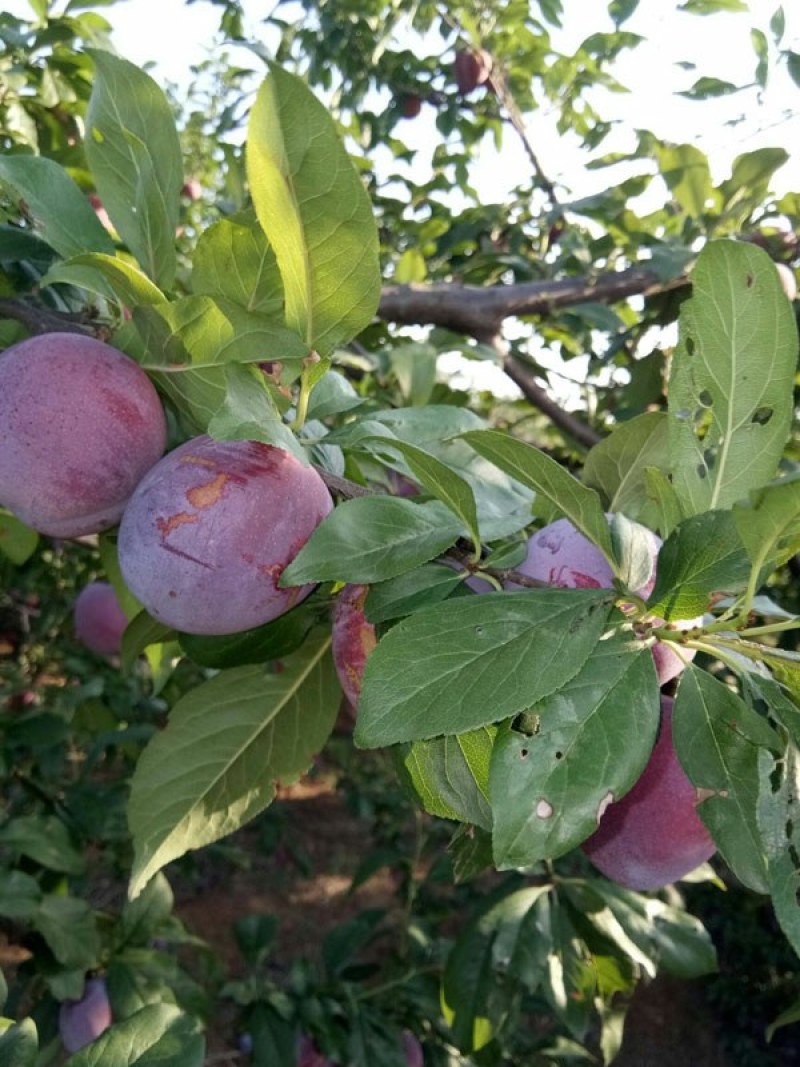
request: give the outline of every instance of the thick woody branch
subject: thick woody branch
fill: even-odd
[[[451,329],[488,343],[499,334],[503,321],[512,317],[547,314],[557,309],[589,302],[609,304],[636,295],[652,295],[688,285],[686,277],[675,278],[665,283],[652,271],[640,266],[622,271],[601,274],[593,278],[569,278],[560,280],[485,287],[450,284],[386,286],[383,290],[378,312],[380,319],[402,324],[429,324]]]
[[[602,435],[575,415],[563,409],[536,381],[530,372],[518,361],[508,354],[503,361],[503,368],[508,377],[517,384],[526,398],[564,432],[586,448],[590,448],[602,439]]]
[[[41,334],[51,332],[72,332],[92,336],[96,336],[98,331],[88,324],[82,317],[33,305],[19,299],[4,299],[0,300],[0,317],[22,323],[32,334]]]

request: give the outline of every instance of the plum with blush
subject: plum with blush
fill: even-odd
[[[76,636],[90,650],[101,655],[114,655],[119,653],[123,634],[127,626],[128,621],[120,605],[114,589],[109,583],[97,581],[89,584],[82,590],[76,599],[74,607],[74,623]]]
[[[361,585],[347,585],[340,591],[333,609],[332,632],[332,648],[335,666],[344,694],[352,707],[357,708],[367,659],[377,642],[374,626],[367,620],[364,609],[368,587]]]
[[[672,699],[662,695],[660,733],[643,773],[627,794],[604,809],[597,830],[581,846],[593,865],[611,880],[633,890],[655,890],[680,879],[711,858],[716,846],[696,811],[697,792],[680,765],[672,741]]]
[[[184,444],[163,458],[142,480],[126,508],[120,528],[118,546],[120,565],[125,582],[153,617],[177,630],[192,634],[223,635],[254,628],[285,613],[311,592],[313,586],[283,588],[278,585],[283,571],[332,508],[332,499],[319,473],[280,448],[246,440],[218,441],[203,435]]]
[[[70,538],[99,532],[117,524],[129,499],[140,480],[162,455],[166,441],[166,420],[158,395],[146,374],[134,361],[110,346],[81,334],[47,333],[18,343],[0,355],[0,501],[33,529],[55,537]]]
[[[104,978],[97,977],[89,979],[86,983],[82,997],[76,1001],[66,1001],[61,1004],[59,1015],[59,1033],[65,1049],[70,1053],[75,1053],[98,1038],[113,1023],[111,1008]]]

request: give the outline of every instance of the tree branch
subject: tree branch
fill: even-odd
[[[652,295],[683,287],[689,283],[685,275],[663,283],[655,272],[643,267],[635,267],[622,271],[601,274],[594,278],[567,278],[559,280],[484,287],[444,283],[429,285],[394,285],[384,287],[378,310],[379,318],[402,324],[429,324],[451,329],[487,343],[499,334],[503,321],[508,318],[529,315],[546,314],[557,309],[588,302],[611,303],[636,295]]]
[[[70,314],[32,305],[20,299],[11,299],[1,298],[0,303],[0,317],[22,323],[32,334],[42,334],[50,332],[69,332],[92,336],[97,336],[98,330],[87,323],[83,316]]]
[[[602,439],[602,435],[575,415],[563,409],[535,380],[531,373],[518,361],[508,354],[503,359],[503,369],[509,378],[517,384],[526,398],[564,432],[586,448],[590,448]]]

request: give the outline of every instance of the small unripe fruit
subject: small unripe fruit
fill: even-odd
[[[148,377],[134,361],[108,345],[78,334],[51,333],[37,336],[10,347],[0,357],[0,502],[38,532],[64,539],[99,532],[116,524],[137,484],[164,452],[167,425],[159,398]]]
[[[621,800],[612,803],[604,810],[597,831],[580,846],[594,865],[608,878],[628,888],[636,890],[655,890],[681,878],[709,859],[717,848],[696,811],[697,792],[679,764],[672,742],[672,698],[662,696],[660,733],[644,771],[633,787]]]
[[[119,653],[123,634],[127,626],[127,619],[120,605],[113,587],[108,582],[93,582],[86,586],[77,597],[74,607],[74,621],[76,637],[90,650],[101,655],[113,655]]]
[[[193,177],[187,180],[182,187],[181,191],[181,195],[192,202],[198,201],[202,195],[202,187],[198,179]]]
[[[62,1003],[59,1014],[59,1031],[62,1042],[67,1052],[74,1053],[95,1040],[112,1024],[112,1013],[104,979],[100,978],[92,978],[86,982],[83,996],[78,1001],[66,1001]]]
[[[343,588],[337,598],[333,611],[332,638],[332,649],[335,667],[345,696],[353,708],[357,707],[367,658],[377,644],[374,626],[368,622],[364,610],[368,587],[360,585],[348,585]]]
[[[125,582],[151,614],[161,622],[191,634],[224,635],[256,627],[285,613],[311,592],[313,586],[279,588],[281,574],[332,508],[331,496],[317,472],[280,448],[252,441],[218,441],[206,436],[192,439],[162,459],[141,481],[125,511],[118,539],[119,562]]]

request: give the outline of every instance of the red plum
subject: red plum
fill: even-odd
[[[334,505],[320,474],[280,448],[252,441],[218,441],[203,435],[186,443],[167,455],[145,476],[127,506],[119,532],[118,548],[122,575],[131,590],[154,617],[173,628],[192,634],[225,635],[256,627],[285,613],[311,592],[312,586],[279,588],[281,574]]]
[[[65,539],[98,532],[117,524],[136,485],[164,452],[167,425],[159,398],[148,377],[134,361],[107,344],[79,334],[49,333],[20,342],[0,354],[0,502],[38,532]]]
[[[59,1014],[59,1031],[63,1045],[69,1053],[74,1053],[95,1040],[112,1024],[112,1014],[104,978],[91,978],[86,982],[83,996],[78,1001],[66,1001],[62,1003]]]
[[[377,643],[374,626],[368,622],[363,608],[369,587],[361,585],[347,585],[339,593],[333,611],[332,636],[332,648],[335,666],[344,693],[351,706],[357,707],[367,658]]]
[[[120,605],[113,587],[109,583],[99,581],[91,583],[82,589],[75,602],[74,609],[74,623],[76,636],[90,650],[101,655],[119,654],[122,637],[128,621]]]
[[[592,863],[608,878],[628,888],[636,890],[655,890],[683,877],[710,858],[715,851],[715,844],[696,812],[697,792],[679,764],[672,742],[672,699],[662,695],[660,733],[644,771],[631,790],[618,801],[610,803],[601,816],[598,828],[581,846]]]

